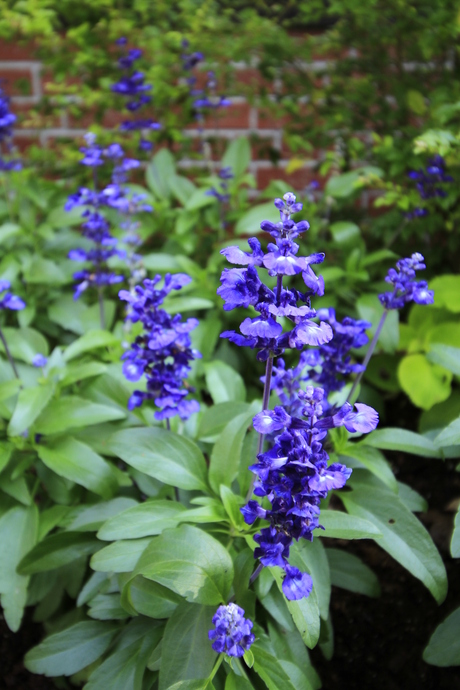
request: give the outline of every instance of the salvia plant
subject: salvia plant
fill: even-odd
[[[432,538],[414,513],[425,508],[425,500],[396,477],[383,452],[395,450],[431,458],[448,456],[459,439],[456,424],[424,434],[379,424],[379,398],[374,405],[366,377],[372,356],[392,319],[412,302],[418,320],[431,309],[436,291],[416,274],[426,268],[420,253],[399,260],[385,278],[389,290],[375,297],[377,320],[359,312],[347,315],[342,302],[328,302],[327,284],[316,268],[326,260],[321,246],[304,252],[310,228],[294,192],[277,192],[274,218],[260,222],[261,235],[214,251],[205,270],[168,240],[171,253],[143,253],[139,214],[155,222],[155,210],[143,190],[129,185],[129,176],[143,167],[115,138],[105,147],[89,132],[80,153],[89,181],[66,200],[64,217],[70,226],[75,207],[83,222],[79,233],[62,226],[54,236],[52,214],[41,229],[50,248],[85,266],[76,273],[45,258],[43,272],[50,272],[51,305],[37,314],[21,296],[34,284],[34,271],[2,262],[6,277],[0,281],[1,339],[5,358],[0,359],[0,592],[5,621],[16,632],[29,605],[36,621],[45,623],[47,636],[25,656],[28,670],[93,690],[315,690],[322,685],[308,652],[318,644],[327,659],[332,656],[331,584],[369,596],[379,596],[379,577],[349,549],[347,540],[372,539],[426,586],[439,604],[446,598],[446,572]],[[228,206],[245,169],[235,156],[226,155],[211,190],[178,175],[167,154],[161,152],[147,168],[147,180],[156,160],[168,161],[171,176],[156,176],[150,186],[161,208],[174,196],[183,204],[182,217],[218,204],[215,232],[220,239],[229,232]],[[135,65],[143,55],[120,38],[119,80],[111,90],[125,99],[130,116],[122,126],[148,155],[156,122],[136,114],[151,103],[152,89]],[[199,116],[229,103],[218,94],[213,72],[200,92],[194,69],[205,57],[184,44],[182,59],[190,97]],[[415,174],[421,197],[439,196],[438,186],[449,180],[439,156]],[[2,142],[10,137],[13,121],[5,98],[0,107]],[[55,294],[74,280],[74,296]],[[161,220],[174,214],[170,205]],[[459,555],[457,535],[452,554]]]

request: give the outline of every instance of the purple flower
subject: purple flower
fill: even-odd
[[[20,160],[2,159],[3,150],[9,156],[12,150],[12,146],[13,126],[17,119],[16,115],[10,112],[10,99],[0,86],[0,171],[7,172],[21,170],[22,166]]]
[[[33,357],[32,361],[32,365],[36,367],[42,367],[46,366],[48,359],[43,355],[39,353]]]
[[[0,293],[6,293],[2,296],[0,296],[0,309],[6,309],[14,311],[18,311],[23,309],[26,307],[26,303],[20,298],[9,291],[10,287],[10,282],[6,280],[0,280]]]
[[[385,309],[399,309],[405,306],[408,302],[414,301],[419,304],[432,304],[434,301],[434,292],[428,289],[427,282],[415,280],[416,270],[425,270],[424,257],[419,253],[415,253],[409,258],[399,260],[396,265],[396,270],[391,267],[385,280],[393,286],[393,292],[382,293],[378,296]]]
[[[137,286],[131,292],[123,289],[119,293],[119,298],[129,304],[127,319],[133,322],[142,322],[144,329],[143,334],[137,336],[131,347],[123,356],[123,373],[129,381],[138,381],[144,374],[147,381],[146,391],[134,391],[129,400],[128,409],[132,410],[142,405],[145,400],[152,400],[158,409],[155,414],[155,418],[160,421],[176,415],[185,420],[192,414],[199,411],[199,403],[187,397],[193,390],[185,386],[184,382],[190,371],[190,361],[202,357],[200,353],[191,348],[190,332],[199,325],[196,319],[181,320],[180,313],[172,317],[161,307],[166,296],[173,290],[179,290],[191,280],[186,274],[165,275],[163,288],[157,288],[162,276],[157,275],[154,280],[143,280],[143,287]]]
[[[213,641],[212,648],[218,653],[224,653],[230,656],[243,658],[245,651],[249,650],[255,639],[255,635],[251,632],[253,625],[252,621],[244,618],[244,610],[235,604],[231,603],[225,606],[220,606],[212,619],[215,629],[208,632],[209,639]]]
[[[283,581],[282,588],[285,597],[289,600],[298,600],[305,597],[308,597],[311,592],[313,585],[312,579],[308,573],[303,573],[293,566],[286,565],[286,574]]]

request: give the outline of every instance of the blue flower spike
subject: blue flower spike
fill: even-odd
[[[212,619],[215,629],[208,632],[209,639],[212,641],[212,648],[218,653],[224,653],[231,657],[243,657],[245,652],[249,650],[255,639],[255,635],[251,632],[253,625],[251,620],[244,618],[244,610],[234,603],[231,603],[225,606],[220,606]]]

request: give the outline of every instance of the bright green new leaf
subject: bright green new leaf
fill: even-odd
[[[38,353],[48,356],[49,351],[48,343],[42,334],[30,327],[18,328],[9,328],[7,327],[2,329],[4,335],[11,353],[14,358],[25,362],[30,363],[35,355]],[[3,346],[0,342],[0,351],[4,352]]]
[[[230,420],[245,412],[249,409],[249,404],[242,401],[230,401],[212,405],[207,409],[203,411],[200,419],[197,437],[201,440],[212,443],[216,442],[218,437]]]
[[[452,612],[435,630],[428,644],[423,653],[423,660],[427,663],[440,667],[455,666],[460,666],[460,607]]]
[[[110,332],[102,330],[91,330],[83,335],[68,346],[64,353],[65,360],[68,361],[86,352],[95,350],[101,348],[106,348],[113,347],[119,344],[118,338]]]
[[[118,485],[114,474],[109,464],[87,445],[71,437],[64,437],[49,445],[38,445],[37,451],[40,458],[47,467],[58,475],[83,486],[104,498],[109,498],[116,492]]]
[[[119,628],[117,623],[89,621],[84,621],[51,635],[27,653],[24,662],[27,669],[33,673],[42,674],[48,676],[70,676],[94,662],[106,651]]]
[[[380,487],[374,486],[370,492],[368,485],[353,485],[353,492],[343,492],[339,494],[348,512],[355,516],[366,519],[375,524],[383,536],[376,542],[416,577],[421,580],[430,591],[439,604],[444,600],[447,590],[447,577],[443,562],[430,536],[422,524],[396,495],[384,486]]]
[[[217,654],[213,651],[208,636],[208,632],[212,627],[211,619],[215,613],[215,607],[192,604],[184,602],[175,611],[166,625],[162,646],[159,682],[159,690],[168,690],[180,681],[200,679],[208,677],[212,670]]]
[[[442,344],[440,343],[431,343],[429,351],[426,356],[429,361],[439,365],[456,375],[460,375],[460,348]]]
[[[431,364],[423,354],[412,354],[404,357],[401,361],[398,368],[398,378],[402,388],[414,404],[423,409],[427,410],[437,403],[442,402],[449,397],[451,390],[452,373],[437,364]]]
[[[263,204],[251,207],[237,222],[234,231],[237,236],[245,235],[250,236],[261,233],[260,223],[264,220],[268,220],[275,223],[279,221],[279,212],[274,206],[273,202],[268,202]]]
[[[234,176],[238,177],[246,171],[249,165],[251,158],[251,150],[249,141],[247,137],[238,137],[229,144],[222,159],[221,166],[224,167],[231,167]]]
[[[370,335],[374,335],[384,310],[376,294],[367,294],[360,297],[357,301],[356,305],[360,318],[372,323],[372,327],[368,330]],[[378,346],[386,353],[394,353],[398,347],[399,339],[399,316],[397,310],[392,310],[387,314],[385,322],[379,337]]]
[[[156,427],[140,428],[125,429],[115,433],[109,440],[109,448],[127,463],[136,469],[165,483],[184,489],[198,489],[208,492],[208,487],[206,479],[207,469],[203,454],[196,444],[184,437],[167,430]]]
[[[435,303],[436,307],[444,307],[450,311],[456,313],[460,313],[460,302],[459,298],[460,292],[460,275],[442,275],[431,280],[429,287],[435,291]]]
[[[152,541],[141,557],[136,567],[136,572],[171,589],[191,602],[216,605],[226,600],[233,580],[233,564],[227,550],[215,539],[200,529],[189,525],[181,525],[180,527],[166,531]]]

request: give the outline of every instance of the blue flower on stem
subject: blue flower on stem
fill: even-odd
[[[453,177],[445,172],[445,162],[442,156],[438,154],[428,161],[428,164],[425,169],[413,170],[408,173],[408,177],[416,182],[416,188],[422,200],[426,200],[432,198],[443,198],[447,196],[447,192],[442,185],[453,182]],[[425,208],[417,207],[414,210],[403,214],[409,220],[428,215],[429,211]]]
[[[411,257],[399,260],[396,265],[396,270],[391,267],[385,280],[393,286],[393,291],[380,294],[379,298],[384,308],[381,318],[362,364],[362,368],[354,382],[347,399],[350,400],[360,382],[369,361],[373,353],[388,313],[393,309],[401,309],[407,304],[413,301],[423,306],[434,303],[434,292],[428,288],[427,282],[416,280],[416,270],[425,270],[424,257],[419,253],[413,253]]]
[[[11,283],[7,280],[0,280],[0,310],[5,310],[18,311],[22,310],[26,307],[26,303],[19,297],[10,292]],[[19,379],[19,375],[13,358],[10,351],[2,329],[0,327],[0,340],[2,343],[15,377]]]
[[[120,290],[119,298],[129,303],[128,319],[134,322],[140,321],[144,327],[144,333],[136,338],[130,349],[123,356],[123,373],[128,380],[137,381],[145,374],[147,381],[147,388],[146,392],[137,390],[132,394],[128,403],[128,409],[133,409],[142,405],[145,400],[152,400],[159,409],[154,415],[158,421],[178,415],[184,420],[199,410],[198,401],[187,398],[192,390],[183,384],[190,371],[189,362],[202,356],[199,352],[191,348],[190,332],[198,325],[197,319],[192,318],[182,321],[180,314],[172,316],[161,307],[166,296],[173,290],[179,290],[190,282],[191,278],[185,274],[165,275],[163,288],[156,288],[162,277],[158,275],[152,280],[143,280],[143,287],[137,286],[133,294],[126,290]]]
[[[122,73],[120,80],[111,86],[112,91],[122,96],[126,99],[126,109],[131,113],[135,112],[152,101],[150,93],[152,89],[152,85],[145,83],[145,74],[136,68],[135,64],[142,56],[142,50],[135,48],[126,50],[126,39],[122,37],[116,41],[116,45],[125,51],[118,61],[118,66]],[[153,148],[153,143],[145,136],[149,131],[161,129],[161,125],[150,118],[135,118],[123,122],[119,128],[123,131],[141,131],[141,138],[139,144],[141,150],[148,151]]]
[[[328,464],[329,457],[322,444],[329,428],[344,426],[350,431],[359,431],[366,433],[376,428],[379,416],[371,407],[361,404],[356,405],[356,412],[349,403],[345,403],[333,416],[324,412],[324,389],[307,386],[305,391],[299,390],[297,394],[301,407],[299,416],[290,415],[282,406],[276,406],[273,411],[265,409],[253,418],[254,427],[261,435],[274,434],[271,449],[257,455],[258,462],[249,468],[257,477],[254,487],[254,494],[258,497],[267,497],[272,506],[270,510],[264,510],[256,500],[251,500],[241,510],[246,522],[251,525],[258,517],[270,521],[270,526],[262,528],[253,538],[259,545],[253,554],[265,566],[277,566],[283,568],[286,574],[282,586],[286,598],[292,600],[308,596],[312,588],[312,581],[308,573],[302,573],[288,563],[290,547],[293,541],[302,538],[313,540],[313,530],[320,527],[320,501],[325,498],[330,490],[343,488],[352,470],[339,463]]]
[[[223,653],[233,657],[243,657],[245,652],[249,650],[255,639],[255,635],[251,632],[253,625],[251,620],[244,618],[244,610],[234,603],[231,603],[225,606],[220,606],[212,619],[215,629],[208,632],[209,639],[213,641],[212,648],[218,653]]]
[[[16,159],[6,159],[2,157],[5,152],[8,155],[12,152],[12,146],[13,126],[18,117],[10,111],[10,99],[0,86],[0,171],[6,172],[13,171],[17,171],[22,169],[22,165],[20,161]]]

